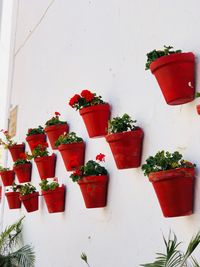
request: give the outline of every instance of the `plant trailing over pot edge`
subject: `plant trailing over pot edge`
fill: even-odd
[[[194,98],[195,89],[194,88],[194,75],[195,59],[194,54],[190,52],[188,53],[182,53],[182,50],[171,51],[172,46],[164,46],[164,50],[154,50],[147,54],[147,58],[146,69],[150,69],[153,74],[154,74],[161,89],[164,97],[168,105],[178,105],[186,103],[192,101]]]
[[[83,90],[80,94],[76,94],[70,99],[69,104],[72,108],[74,108],[79,111],[79,112],[82,117],[88,132],[89,137],[94,137],[105,136],[106,134],[106,130],[108,126],[108,121],[110,117],[110,108],[109,104],[103,101],[101,96],[98,96],[94,93],[88,90]]]
[[[65,133],[59,137],[57,141],[55,142],[55,146],[58,147],[59,151],[60,152],[62,157],[67,171],[71,171],[78,168],[84,164],[85,152],[85,143],[84,143],[82,138],[77,136],[76,133],[72,132],[70,133]]]
[[[115,160],[118,169],[135,168],[140,166],[141,162],[142,150],[143,138],[144,134],[142,128],[135,126],[136,120],[132,120],[128,114],[125,114],[121,117],[116,117],[108,122],[108,135],[106,135],[106,141],[108,142]]]
[[[21,200],[19,198],[20,192],[19,194],[20,187],[21,186],[14,183],[13,184],[13,185],[8,188],[10,189],[6,189],[6,191],[5,195],[7,199],[8,205],[10,209],[17,209],[21,208]]]
[[[45,133],[46,133],[51,145],[52,149],[57,149],[56,145],[55,147],[55,142],[59,137],[61,135],[65,133],[63,132],[67,132],[69,131],[69,127],[66,121],[61,121],[59,118],[60,115],[62,115],[58,112],[55,112],[55,115],[49,120],[45,123],[46,127],[45,128]]]
[[[35,147],[35,143],[40,142],[46,142],[46,136],[44,130],[45,129],[41,126],[36,127],[38,128],[30,128],[28,129],[28,133],[25,135],[27,135],[26,140],[28,142],[31,152],[33,151]]]
[[[15,178],[15,174],[13,170],[11,170],[8,168],[7,168],[0,166],[0,173],[3,185],[6,186],[11,186],[13,183]]]
[[[32,212],[38,210],[38,198],[39,194],[36,190],[35,186],[29,183],[25,184],[20,186],[20,199],[25,207],[27,211],[28,212]]]
[[[89,160],[86,164],[82,166],[78,169],[73,172],[70,176],[73,182],[77,182],[79,185],[85,202],[86,208],[97,208],[106,206],[107,198],[108,177],[108,173],[104,166],[100,166],[99,162],[105,161],[105,155],[100,153],[100,154],[95,157],[98,162],[91,160]]]
[[[14,162],[13,169],[15,173],[17,176],[19,182],[21,183],[30,182],[31,180],[32,167],[32,163],[28,160],[27,155],[28,154],[22,153],[20,154],[20,158]]]
[[[189,162],[182,159],[182,155],[178,152],[171,153],[163,151],[159,151],[155,156],[151,156],[146,160],[146,164],[142,164],[142,170],[144,171],[144,175],[147,175],[152,183],[157,196],[164,216],[167,217],[184,216],[192,214],[193,210],[193,192],[195,171],[194,169],[195,165]]]

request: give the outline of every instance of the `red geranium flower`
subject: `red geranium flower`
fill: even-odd
[[[80,95],[76,94],[70,99],[69,104],[69,105],[73,107],[74,104],[78,103],[79,99],[81,98]]]
[[[56,177],[54,177],[53,180],[54,182],[58,182],[58,178]]]
[[[55,114],[56,116],[60,116],[61,114],[60,113],[56,111]]]
[[[81,96],[86,99],[87,102],[92,101],[94,98],[94,94],[92,93],[88,90],[84,90],[81,92]]]
[[[20,155],[20,159],[22,159],[26,160],[27,158],[26,154],[24,153],[20,153],[19,157]]]
[[[28,131],[29,134],[32,130],[32,128],[29,128]]]
[[[79,170],[75,170],[73,173],[74,176],[81,176],[82,175],[82,171],[78,169]]]
[[[103,161],[105,161],[105,155],[101,153],[96,156],[96,160]]]

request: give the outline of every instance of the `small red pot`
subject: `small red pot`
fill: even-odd
[[[39,194],[38,192],[34,192],[34,193],[22,196],[19,197],[27,211],[28,212],[32,212],[38,210],[38,198]]]
[[[42,143],[46,142],[46,135],[44,134],[33,134],[35,135],[31,135],[26,137],[26,141],[28,142],[31,152],[33,151],[35,147],[35,143],[38,142],[42,142]]]
[[[35,158],[34,160],[36,164],[41,180],[49,178],[55,177],[55,171],[56,159],[56,155],[54,153],[50,156],[47,156]]]
[[[13,183],[15,178],[15,174],[13,170],[10,170],[6,171],[1,171],[0,173],[2,180],[4,186],[11,186]]]
[[[62,157],[67,171],[71,171],[78,168],[84,164],[85,152],[85,144],[84,142],[81,142],[77,143],[65,144],[59,145],[59,147],[58,148],[60,152]]]
[[[21,204],[20,197],[19,199],[20,193],[18,192],[6,192],[5,194],[7,199],[8,205],[10,209],[17,209],[21,208]]]
[[[42,191],[42,194],[45,200],[47,207],[49,213],[53,213],[62,212],[65,210],[65,187],[63,184],[62,186],[57,188],[54,190]]]
[[[106,136],[106,141],[108,142],[115,160],[118,169],[136,168],[140,166],[141,162],[142,150],[143,139],[144,133],[142,129],[141,128],[137,128],[136,130],[125,132],[110,134]]]
[[[64,132],[68,133],[69,131],[69,127],[67,123],[63,124],[58,124],[45,127],[45,133],[46,133],[51,145],[52,149],[57,149],[54,144],[55,144],[55,143],[61,134],[62,135]]]
[[[170,170],[157,172],[153,172],[149,174],[149,179],[152,183],[157,196],[164,216],[167,217],[185,216],[189,215],[193,213],[193,196],[194,180],[195,172],[194,168],[178,168],[176,169]]]
[[[18,159],[20,158],[20,154],[25,152],[25,145],[23,142],[22,144],[18,144],[14,145],[8,147],[8,151],[9,150],[11,155],[14,162]]]
[[[200,105],[197,105],[196,108],[198,114],[200,115]]]
[[[100,105],[91,106],[84,108],[82,108],[79,112],[82,117],[88,132],[89,137],[95,137],[104,136],[107,134],[108,122],[109,118],[110,120],[110,105],[108,104],[98,104]]]
[[[190,53],[179,53],[161,57],[152,62],[150,65],[151,72],[154,74],[161,89],[164,97],[168,105],[178,105],[186,103],[192,101],[194,98],[195,88],[194,76],[195,62],[195,58],[193,53],[189,52]]]
[[[17,176],[19,183],[21,183],[30,182],[31,180],[32,167],[32,163],[31,162],[29,163],[21,164],[13,167],[13,169],[15,173]]]
[[[100,175],[102,176],[88,176],[78,181],[84,200],[86,208],[96,208],[105,207],[107,202],[107,196],[108,180],[108,176],[104,175]]]

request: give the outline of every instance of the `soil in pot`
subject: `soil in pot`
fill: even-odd
[[[59,137],[61,135],[66,132],[67,134],[69,131],[69,127],[67,123],[63,124],[58,124],[45,127],[45,131],[50,142],[52,149],[55,150],[59,148],[55,147],[55,143]]]
[[[20,199],[22,202],[27,211],[28,212],[32,212],[38,210],[38,200],[39,194],[38,192],[34,192],[34,193],[23,196],[20,196]]]
[[[6,186],[12,186],[13,183],[15,178],[15,174],[13,170],[10,170],[6,171],[1,171],[0,173],[3,185]]]
[[[35,158],[34,160],[36,164],[40,177],[42,180],[45,179],[55,177],[55,173],[56,159],[56,155],[54,154],[50,155],[52,156],[47,156]]]
[[[12,157],[14,163],[17,159],[21,158],[20,157],[20,154],[25,152],[25,145],[23,142],[22,144],[18,144],[14,145],[8,147],[8,151],[9,150]]]
[[[30,182],[31,180],[32,167],[32,163],[30,162],[31,163],[20,164],[16,166],[13,167],[13,169],[15,173],[17,176],[19,183],[21,183]]]

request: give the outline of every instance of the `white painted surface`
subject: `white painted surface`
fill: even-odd
[[[195,214],[188,217],[165,219],[162,215],[151,185],[140,169],[117,170],[108,146],[103,138],[90,140],[78,112],[68,107],[69,98],[87,87],[101,96],[112,105],[112,116],[121,115],[126,112],[132,116],[145,131],[143,162],[150,155],[162,149],[171,151],[178,150],[183,153],[185,158],[199,165],[200,152],[199,147],[200,117],[196,115],[195,106],[200,100],[181,106],[170,107],[165,103],[154,77],[144,70],[146,53],[155,48],[161,48],[164,44],[171,45],[184,51],[193,51],[196,55],[197,68],[196,87],[199,88],[199,53],[200,41],[198,30],[200,26],[199,13],[200,1],[160,1],[128,0],[120,1],[90,0],[58,1],[20,0],[15,44],[15,63],[11,105],[19,105],[17,136],[18,141],[24,140],[28,128],[42,125],[50,118],[54,111],[59,111],[70,124],[70,130],[75,131],[87,141],[86,160],[93,159],[98,152],[106,154],[106,165],[110,174],[108,205],[105,209],[86,210],[78,186],[69,180],[59,153],[57,163],[56,176],[67,185],[66,211],[62,214],[48,214],[44,204],[41,200],[40,211],[28,215],[23,208],[20,212],[9,210],[6,202],[4,217],[5,225],[26,214],[24,225],[24,241],[34,245],[37,257],[36,267],[79,267],[84,266],[79,254],[83,251],[87,254],[92,267],[137,267],[141,263],[153,260],[155,251],[161,251],[163,247],[162,240],[162,233],[168,234],[169,228],[176,232],[180,240],[188,241],[199,228],[200,216],[199,192],[200,188],[198,174],[196,181]],[[35,164],[32,177],[36,186],[40,181]]]

